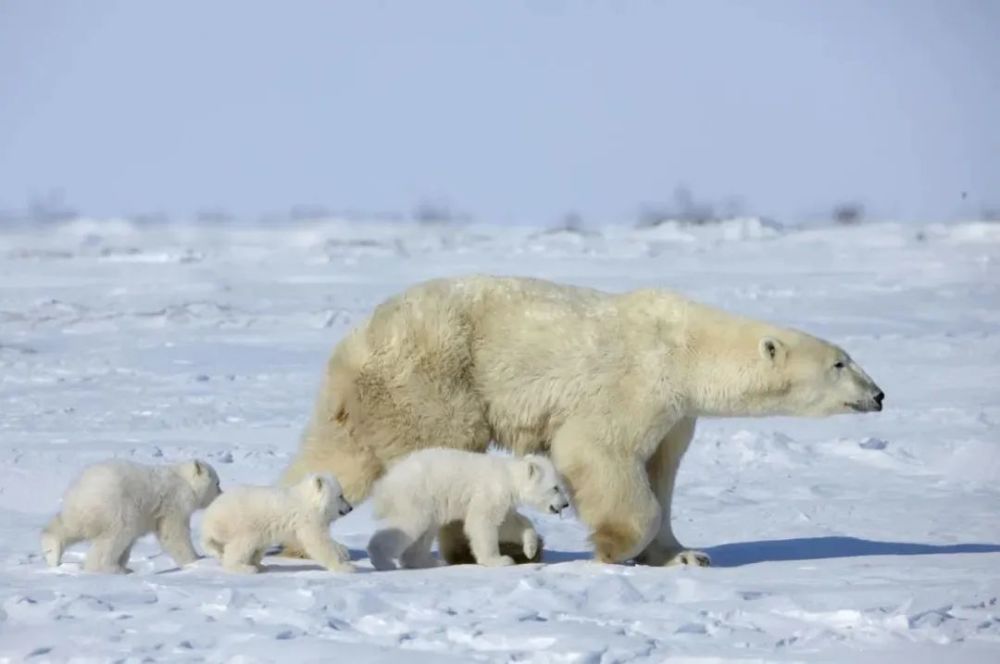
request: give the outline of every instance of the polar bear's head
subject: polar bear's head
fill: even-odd
[[[538,455],[527,455],[517,460],[514,480],[519,502],[529,505],[541,511],[547,511],[555,514],[560,513],[570,504],[561,480],[551,461],[546,457]]]
[[[707,415],[778,415],[818,417],[844,413],[881,411],[884,393],[856,362],[840,347],[799,331],[768,326],[750,328],[743,333],[722,335],[722,343],[714,343],[714,348],[702,348],[708,361],[699,362],[701,369],[697,381],[703,413]]]
[[[219,476],[213,467],[205,461],[198,459],[181,464],[179,468],[180,474],[190,486],[195,496],[196,503],[200,509],[206,508],[215,498],[221,494],[221,488]]]
[[[765,401],[772,401],[775,414],[806,416],[823,416],[844,413],[881,411],[884,393],[856,362],[844,350],[833,344],[799,332],[783,332],[778,336],[764,336],[758,342],[758,351],[765,387]]]
[[[354,507],[344,498],[341,485],[333,475],[314,473],[305,477],[292,487],[292,492],[305,504],[319,511],[325,520],[332,521],[351,512]]]

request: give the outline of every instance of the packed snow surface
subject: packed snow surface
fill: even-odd
[[[50,229],[0,229],[0,661],[415,662],[905,661],[1000,662],[1000,224],[869,224],[792,230],[750,219],[703,227],[669,224],[643,229],[616,227],[580,232],[508,227],[331,222],[269,227],[136,226],[116,221],[80,221]],[[128,576],[93,576],[80,571],[85,545],[71,549],[58,569],[44,566],[37,535],[82,466],[111,456],[161,464],[198,456],[215,464],[225,484],[273,482],[288,461],[311,409],[327,355],[337,341],[382,299],[422,279],[473,272],[535,276],[616,291],[655,286],[672,288],[709,303],[811,332],[844,346],[887,393],[884,413],[815,419],[703,419],[681,469],[675,501],[675,530],[683,541],[712,555],[712,568],[655,568],[595,563],[589,556],[585,530],[575,518],[530,513],[547,541],[545,563],[498,569],[462,566],[421,571],[373,572],[364,550],[375,525],[367,502],[332,527],[333,536],[351,548],[359,573],[334,575],[302,561],[268,557],[266,573],[249,577],[225,574],[211,558],[179,571],[149,537],[137,544]]]

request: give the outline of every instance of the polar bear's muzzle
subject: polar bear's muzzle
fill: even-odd
[[[883,408],[884,392],[876,387],[875,392],[866,399],[855,402],[849,402],[844,405],[857,412],[880,412]]]

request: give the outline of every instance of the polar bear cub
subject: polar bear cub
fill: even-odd
[[[537,547],[537,536],[529,521],[515,511],[518,504],[526,504],[541,510],[560,514],[570,503],[552,462],[543,456],[501,457],[446,448],[430,448],[410,454],[395,464],[374,484],[372,497],[376,516],[385,521],[385,527],[377,531],[370,540],[368,550],[373,566],[378,570],[396,569],[396,558],[406,568],[434,567],[437,563],[430,550],[439,526],[461,519],[475,560],[481,565],[494,566],[513,565],[511,556],[500,555],[498,542],[501,526],[518,531],[524,538],[525,553],[533,555],[532,547]],[[505,538],[510,539],[518,533],[505,532]]]
[[[334,520],[352,511],[352,506],[344,499],[340,483],[330,475],[310,474],[291,487],[239,486],[229,490],[208,508],[202,522],[202,544],[206,551],[220,559],[225,569],[239,573],[255,573],[260,571],[261,559],[266,549],[290,538],[297,540],[309,557],[332,571],[353,572],[348,549],[330,538],[329,527]]]
[[[190,518],[195,511],[207,507],[221,492],[219,478],[214,468],[204,461],[197,460],[166,466],[151,466],[125,460],[113,460],[88,466],[65,492],[61,512],[44,528],[41,539],[43,553],[49,566],[59,566],[65,548],[87,539],[93,543],[87,554],[84,569],[89,572],[126,573],[132,546],[139,537],[155,531],[161,546],[179,566],[187,565],[199,558],[191,543]]]

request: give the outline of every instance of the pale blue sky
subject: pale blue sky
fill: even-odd
[[[640,204],[668,201],[679,183],[710,202],[739,196],[748,210],[791,220],[822,214],[843,200],[861,200],[874,215],[907,218],[954,217],[1000,206],[1000,2],[990,0],[778,2],[485,2],[475,1],[241,2],[236,0],[151,2],[0,0],[0,209],[22,208],[31,195],[61,186],[71,204],[90,214],[130,214],[157,211],[180,217],[210,207],[253,217],[304,203],[376,211],[410,211],[421,198],[442,198],[484,220],[549,222],[574,209],[591,221],[631,220]]]

